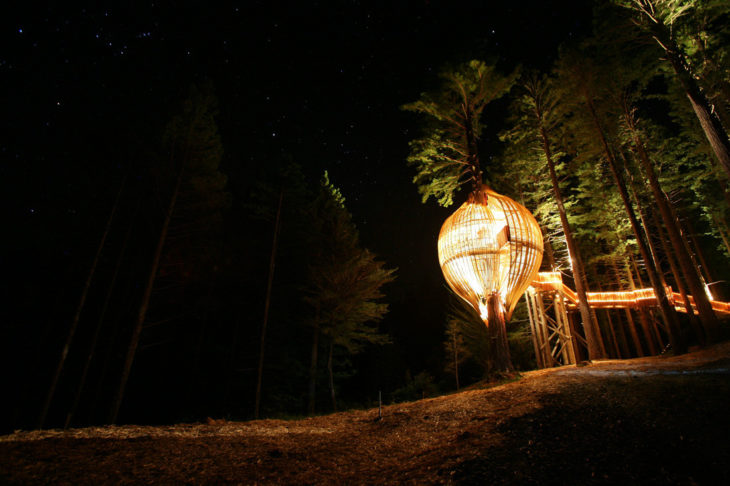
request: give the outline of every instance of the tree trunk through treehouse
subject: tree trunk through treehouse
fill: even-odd
[[[473,123],[474,115],[471,110],[465,95],[462,104],[464,111],[464,132],[466,140],[467,150],[467,162],[472,174],[472,186],[475,193],[480,190],[482,183],[482,174],[480,166],[480,161],[478,155],[477,138],[473,131]]]
[[[571,267],[574,273],[574,278],[579,308],[585,332],[588,350],[589,359],[599,359],[606,356],[605,346],[594,314],[590,312],[587,296],[587,281],[581,256],[570,227],[561,194],[546,130],[540,125],[540,132],[543,151],[546,157],[555,200],[558,208],[561,224],[568,248]],[[537,120],[542,120],[542,115],[536,111]]]
[[[679,354],[686,352],[686,346],[681,336],[679,323],[676,312],[669,302],[665,288],[661,283],[657,274],[656,264],[651,258],[639,224],[634,212],[625,184],[618,167],[617,162],[609,145],[597,114],[591,97],[587,93],[583,93],[586,104],[602,144],[606,158],[633,231],[642,257],[644,261],[662,313],[668,325],[670,338],[675,352]]]
[[[126,175],[122,181],[106,223],[105,228],[99,243],[82,291],[79,302],[74,315],[56,368],[38,420],[38,429],[42,428],[46,419],[54,394],[72,342],[79,323],[81,313],[85,305],[86,299],[103,249],[118,207],[119,203],[126,181]]]
[[[487,324],[491,350],[491,361],[489,371],[498,373],[513,371],[513,366],[511,360],[508,343],[506,329],[506,323],[501,299],[498,293],[494,292],[488,296],[487,304],[488,320]]]
[[[266,335],[274,274],[277,246],[284,192],[282,187],[280,192],[275,223],[267,284],[263,319],[260,338],[259,360],[257,370],[257,379],[255,399],[255,403],[254,418],[258,420],[260,409],[262,382],[265,352]]]

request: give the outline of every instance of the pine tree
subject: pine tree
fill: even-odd
[[[333,367],[335,348],[343,349],[350,354],[357,354],[370,344],[385,344],[389,337],[379,331],[377,324],[387,312],[388,306],[379,300],[384,296],[380,287],[394,280],[396,269],[388,269],[369,251],[360,247],[358,234],[350,214],[345,207],[343,194],[329,181],[326,171],[317,198],[313,203],[312,219],[316,251],[311,260],[305,300],[315,312],[310,322],[313,330],[309,385],[309,412],[314,412],[319,341],[320,335],[326,339],[328,356],[327,365],[330,393],[333,409],[337,409]]]
[[[643,229],[636,215],[626,184],[621,167],[611,141],[616,139],[617,124],[606,123],[607,115],[613,106],[602,89],[602,73],[596,62],[592,62],[590,56],[602,51],[591,44],[586,44],[581,51],[573,50],[564,52],[557,66],[561,87],[564,91],[563,102],[565,107],[571,110],[572,115],[570,128],[576,137],[585,132],[585,137],[580,141],[587,149],[583,153],[604,160],[607,164],[630,223],[640,252],[656,294],[662,314],[667,324],[669,333],[675,352],[682,353],[687,349],[682,337],[676,312],[669,300],[657,274],[656,266],[643,235]]]
[[[730,141],[728,133],[716,111],[707,98],[707,93],[713,91],[697,82],[700,77],[691,63],[690,58],[676,32],[682,32],[682,21],[686,18],[697,18],[709,9],[697,0],[613,0],[616,4],[634,11],[636,24],[654,38],[664,51],[664,56],[671,66],[689,101],[713,151],[726,175],[730,178]],[[708,2],[709,7],[721,7],[722,3]],[[728,83],[726,74],[721,82]],[[725,15],[728,11],[727,2],[725,4]],[[729,102],[725,98],[724,103]]]
[[[209,84],[200,89],[195,86],[191,87],[190,94],[183,104],[182,111],[171,119],[164,132],[163,140],[168,162],[160,171],[172,184],[158,239],[155,248],[143,295],[132,330],[132,334],[123,365],[120,381],[115,394],[108,421],[115,424],[148,310],[153,290],[159,271],[170,229],[174,227],[173,217],[184,213],[191,224],[199,229],[207,228],[208,217],[213,218],[218,210],[227,204],[228,196],[224,190],[226,178],[218,169],[222,154],[222,147],[215,119],[217,112],[217,101]]]
[[[495,66],[474,60],[453,70],[446,71],[441,75],[443,82],[440,90],[430,93],[424,93],[418,101],[402,106],[405,110],[425,115],[426,122],[423,137],[410,142],[411,152],[407,160],[409,164],[415,167],[417,173],[413,180],[422,196],[423,203],[432,197],[443,207],[451,206],[455,194],[462,184],[470,183],[475,191],[483,180],[478,148],[478,141],[482,130],[481,115],[487,104],[505,95],[513,84],[517,76],[516,72],[505,76],[499,73]]]
[[[598,325],[590,311],[587,300],[587,281],[582,257],[569,222],[556,169],[555,147],[552,139],[560,121],[557,108],[558,99],[550,89],[549,80],[534,73],[524,75],[520,84],[520,95],[513,111],[518,114],[511,132],[502,138],[511,142],[524,141],[525,148],[523,157],[535,157],[547,170],[554,200],[569,256],[570,266],[574,273],[574,278],[579,301],[579,308],[586,336],[589,355],[592,360],[604,357],[602,341]]]
[[[432,93],[424,93],[418,101],[403,106],[403,109],[424,115],[425,121],[424,136],[411,142],[411,151],[408,162],[416,168],[417,173],[413,180],[418,187],[424,203],[432,196],[439,204],[446,207],[452,204],[456,192],[463,184],[470,183],[472,194],[476,197],[484,183],[478,144],[482,129],[481,115],[487,104],[505,95],[517,79],[517,71],[505,76],[499,73],[495,67],[475,60],[442,74],[442,84],[439,90]],[[494,294],[488,298],[487,305],[495,319],[489,330],[491,340],[496,344],[492,358],[492,366],[506,372],[513,369],[508,350],[506,327],[499,297]]]

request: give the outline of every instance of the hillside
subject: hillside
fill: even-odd
[[[185,484],[730,484],[730,342],[682,356],[596,362],[587,366],[525,372],[519,380],[493,388],[470,390],[446,396],[384,407],[381,421],[377,410],[353,411],[295,421],[268,420],[150,427],[132,426],[89,428],[64,431],[20,432],[0,438],[0,484]]]

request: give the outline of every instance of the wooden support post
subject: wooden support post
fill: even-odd
[[[550,347],[549,338],[547,331],[547,321],[545,313],[545,309],[541,293],[536,300],[537,304],[539,320],[539,329],[541,336],[542,345],[541,346],[545,367],[551,367],[555,365],[555,362],[552,355]]]
[[[535,316],[536,309],[534,300],[537,290],[529,289],[524,295],[527,306],[529,320],[532,340],[536,359],[536,364],[539,369],[545,368],[540,351],[539,337],[537,331],[537,320]]]

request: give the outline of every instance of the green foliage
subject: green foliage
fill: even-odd
[[[617,5],[632,10],[648,21],[669,25],[673,25],[677,20],[698,4],[698,0],[612,0]]]
[[[311,219],[316,249],[309,267],[305,301],[316,311],[312,323],[337,346],[344,348],[350,353],[357,353],[367,344],[383,344],[388,341],[387,336],[379,332],[377,324],[387,312],[388,305],[379,301],[383,296],[380,288],[394,279],[395,269],[385,269],[383,261],[378,261],[373,253],[359,246],[358,235],[350,214],[344,206],[344,199],[339,191],[330,181],[325,172],[312,212]]]
[[[422,94],[418,101],[404,105],[402,109],[423,115],[426,121],[423,131],[423,136],[410,142],[411,153],[406,161],[417,170],[414,180],[424,203],[432,196],[443,207],[451,206],[455,194],[462,184],[469,181],[480,183],[482,178],[477,143],[482,130],[481,116],[486,105],[507,93],[517,77],[517,72],[506,75],[499,74],[494,65],[488,65],[481,61],[474,60],[441,74],[442,84],[438,91]]]
[[[563,257],[557,263],[558,268],[567,267],[567,253],[563,231],[554,195],[541,134],[541,128],[545,130],[550,143],[549,146],[559,179],[566,183],[565,164],[566,155],[560,144],[562,136],[560,129],[561,121],[558,108],[559,99],[555,95],[554,81],[547,76],[534,72],[525,72],[513,90],[513,100],[510,106],[509,128],[500,133],[499,138],[508,145],[502,156],[497,159],[502,169],[495,178],[495,183],[505,192],[530,209],[546,233],[546,238]]]

